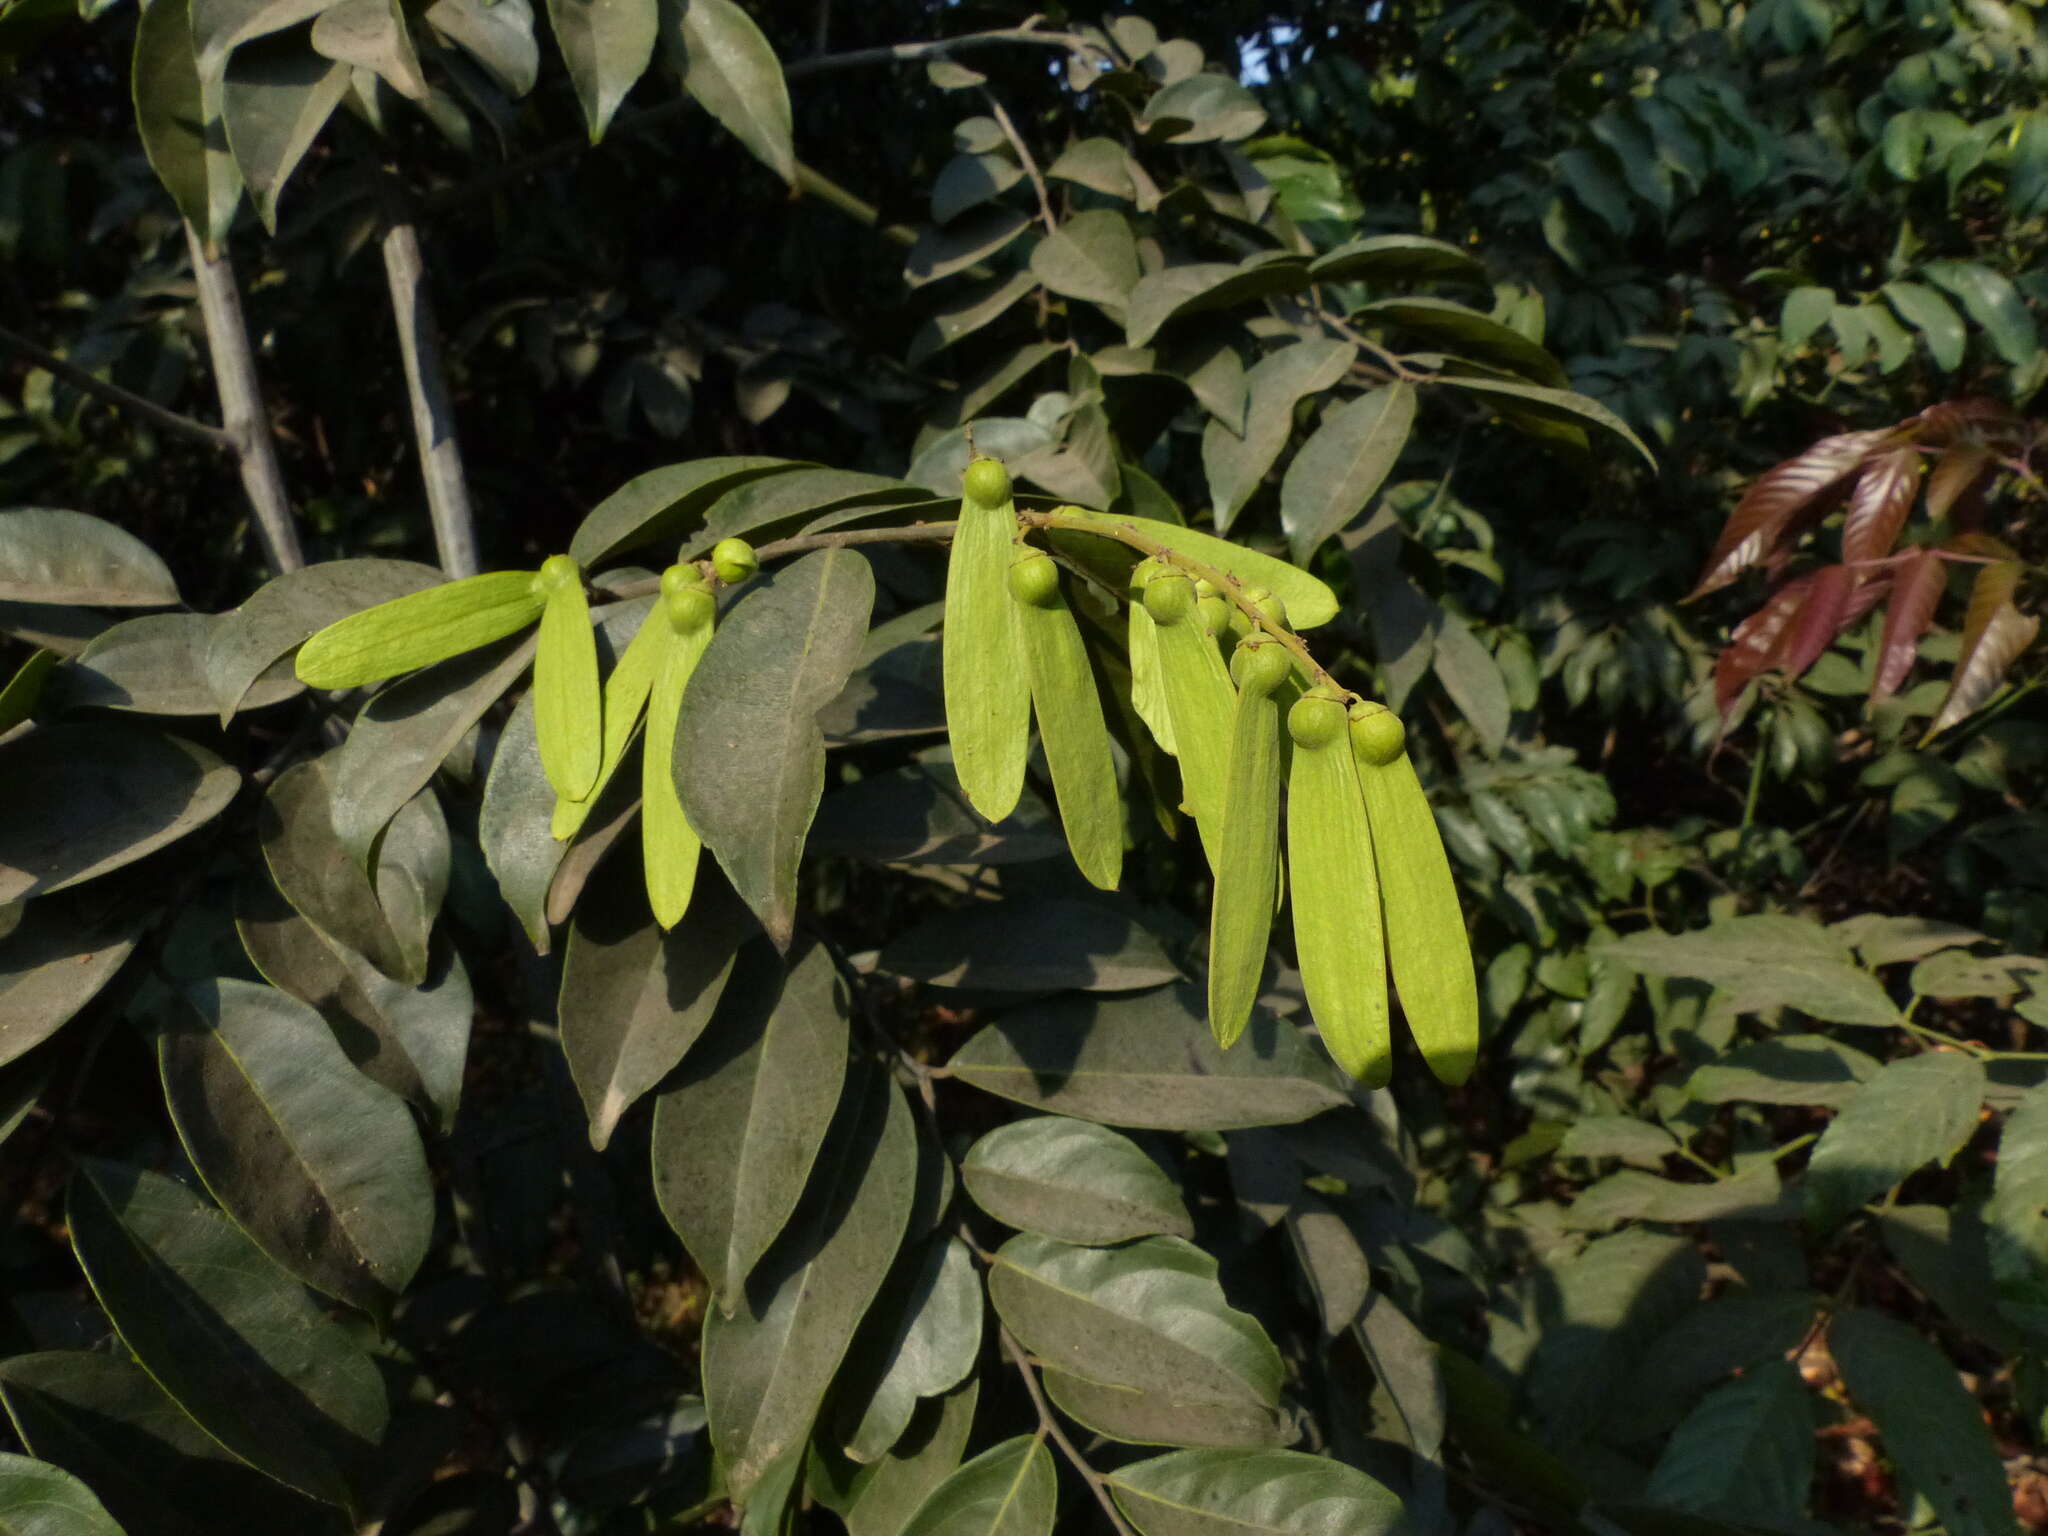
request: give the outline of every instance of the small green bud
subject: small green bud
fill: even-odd
[[[1268,696],[1286,680],[1292,669],[1292,662],[1285,646],[1270,636],[1255,635],[1238,645],[1232,657],[1230,669],[1232,677],[1242,692],[1257,697]]]
[[[1327,748],[1344,734],[1346,727],[1346,710],[1342,700],[1327,692],[1316,692],[1302,695],[1290,709],[1287,722],[1290,735],[1297,746],[1307,750]]]
[[[563,590],[581,582],[581,570],[574,558],[566,554],[558,554],[547,557],[533,579],[532,590],[540,596]]]
[[[746,580],[759,571],[759,560],[753,547],[743,539],[731,537],[719,541],[710,554],[714,571],[721,582],[730,586]]]
[[[1008,587],[1013,598],[1020,603],[1035,607],[1052,607],[1058,597],[1059,584],[1057,565],[1050,556],[1039,550],[1028,550],[1010,566],[1008,573]]]
[[[1405,750],[1405,729],[1399,717],[1383,705],[1368,701],[1358,701],[1351,705],[1349,712],[1349,730],[1354,753],[1365,766],[1382,767],[1395,762]]]
[[[963,478],[963,491],[965,499],[979,506],[988,507],[999,506],[1012,499],[1012,486],[1010,477],[1004,465],[996,458],[975,458],[966,468]]]
[[[1210,635],[1220,635],[1228,632],[1235,609],[1228,601],[1220,596],[1199,596],[1199,582],[1197,586],[1198,600],[1196,606],[1201,625]]]
[[[1269,624],[1282,629],[1288,628],[1285,600],[1266,587],[1252,587],[1244,590],[1241,595],[1244,601]]]

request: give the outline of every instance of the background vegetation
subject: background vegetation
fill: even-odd
[[[302,6],[6,0],[0,19],[0,506],[85,512],[142,540],[164,573],[115,538],[62,600],[19,522],[0,535],[8,671],[31,660],[0,748],[0,1085],[8,1213],[0,1390],[23,1450],[84,1482],[126,1530],[325,1529],[343,1517],[396,1532],[688,1530],[701,1523],[893,1533],[962,1457],[1017,1496],[1006,1511],[957,1478],[916,1530],[1201,1530],[1183,1472],[1252,1529],[1455,1531],[2048,1530],[2048,1089],[2048,846],[2037,405],[2048,198],[2048,47],[2014,0],[1155,5],[1105,16],[982,4],[553,5]],[[878,597],[819,718],[834,751],[792,908],[818,945],[778,1014],[863,1043],[846,1083],[802,1049],[748,1083],[793,1083],[800,1167],[742,1158],[693,1037],[774,1040],[740,1005],[778,985],[737,906],[659,936],[605,817],[557,863],[517,864],[511,826],[542,792],[512,649],[448,663],[375,703],[301,695],[279,659],[318,623],[429,576],[366,574],[274,649],[243,603],[302,554],[523,571],[568,548],[593,569],[727,531],[774,541],[952,515],[969,422],[1032,494],[1222,531],[1328,581],[1343,607],[1310,641],[1343,680],[1400,710],[1465,896],[1486,1034],[1477,1073],[1445,1090],[1404,1054],[1391,1090],[1350,1095],[1315,1054],[1285,942],[1267,977],[1267,1044],[1160,1078],[1154,1103],[1086,1088],[1097,1063],[1159,1070],[1197,1043],[1209,880],[1164,759],[1125,721],[1132,840],[1119,897],[1082,886],[1041,802],[993,831],[955,802],[934,688],[942,562],[916,543],[863,545]],[[795,1231],[867,1231],[808,1167],[864,1166],[871,1155],[922,1203],[847,1271],[918,1304],[827,1335],[853,1352],[755,1463],[727,1436],[704,1328],[735,1282],[678,1243],[680,1185],[803,1204]],[[221,1109],[217,1056],[239,1032],[323,1069],[310,1095],[384,1158],[364,1276],[316,1241],[287,1277],[265,1134]],[[1133,1272],[1147,1307],[1119,1322],[1101,1370],[1140,1372],[1166,1290],[1236,1339],[1224,1386],[1042,1373],[1074,1319],[980,1279],[1027,1272],[1021,1242]],[[167,1281],[230,1250],[263,1321],[149,1333]],[[162,851],[113,814],[195,761],[226,775]],[[293,1328],[312,1336],[286,1399],[242,1424],[222,1358],[283,1359]],[[340,858],[353,791],[360,845],[432,898],[308,891]],[[424,463],[393,301],[413,303],[424,262],[427,394],[444,353]],[[212,277],[238,289],[264,402],[238,404]],[[44,896],[67,838],[126,867]],[[76,1497],[16,1460],[0,1502]],[[111,603],[241,621],[130,629]],[[993,1193],[994,1133],[1030,1176]],[[1117,645],[1090,631],[1113,700]],[[1224,1459],[1159,1468],[1190,1440]]]

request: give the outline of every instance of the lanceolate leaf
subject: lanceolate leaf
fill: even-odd
[[[689,823],[710,847],[738,891],[778,945],[786,948],[794,930],[797,864],[823,785],[825,748],[815,715],[836,697],[858,660],[874,597],[874,580],[866,559],[848,550],[825,550],[805,556],[752,589],[721,624],[685,692],[676,742],[675,781]]]
[[[382,1435],[388,1414],[384,1386],[374,1365],[338,1325],[328,1320],[300,1285],[229,1223],[182,1186],[161,1176],[111,1163],[84,1161],[73,1180],[67,1209],[72,1240],[88,1279],[128,1348],[183,1409],[222,1445],[281,1481],[333,1503],[351,1503],[352,1474]]]
[[[1273,918],[1280,894],[1279,825],[1282,720],[1275,694],[1247,671],[1235,700],[1226,768],[1219,858],[1211,907],[1208,992],[1210,1028],[1225,1048],[1235,1043],[1252,1013],[1265,967]]]
[[[880,1070],[863,1070],[844,1100],[816,1180],[788,1230],[748,1286],[749,1304],[730,1316],[715,1308],[705,1320],[703,1370],[713,1436],[724,1460],[731,1492],[742,1503],[773,1462],[805,1441],[856,1328],[893,1264],[909,1214],[915,1175],[915,1133],[902,1095]]]
[[[169,1029],[158,1041],[165,1094],[181,1139],[209,1189],[241,1226],[272,1258],[318,1289],[377,1315],[386,1314],[425,1256],[433,1225],[433,1194],[419,1133],[403,1101],[353,1068],[318,1013],[277,989],[222,978],[188,990],[197,1027]]]
[[[1857,584],[1857,575],[1846,565],[1830,565],[1817,572],[1794,621],[1788,627],[1779,654],[1779,664],[1788,677],[1796,679],[1806,671],[1833,642],[1850,620],[1852,596]]]
[[[1942,1051],[1893,1062],[1850,1099],[1816,1144],[1807,1172],[1807,1211],[1814,1225],[1823,1231],[1832,1229],[1864,1203],[1930,1162],[1946,1163],[1974,1131],[1985,1086],[1984,1068],[1974,1057]]]
[[[1763,562],[1786,538],[1813,518],[1821,505],[1882,448],[1890,434],[1883,429],[1830,436],[1760,476],[1745,493],[1722,532],[1690,597],[1697,598],[1727,585],[1748,568]]]
[[[534,573],[513,571],[487,574],[437,586],[353,614],[315,633],[299,650],[295,668],[301,680],[313,688],[342,689],[372,683],[475,649],[520,630],[541,616],[546,599],[534,590]]]
[[[1835,1317],[1827,1338],[1851,1398],[1875,1420],[1885,1448],[1914,1490],[1929,1501],[1950,1536],[2016,1536],[2010,1490],[1997,1451],[1976,1404],[1943,1354],[1904,1324],[1866,1309],[1853,1308]]]
[[[146,9],[137,22],[131,81],[138,131],[146,156],[186,222],[211,243],[226,233],[241,193],[240,177],[228,153],[224,133],[217,144],[210,142],[210,130],[219,131],[217,92],[206,90],[195,54],[195,30],[189,0],[167,0],[167,4]]]
[[[1162,689],[1186,798],[1182,808],[1194,816],[1211,869],[1221,868],[1222,834],[1235,694],[1215,640],[1196,609],[1155,628]]]
[[[1272,353],[1255,364],[1246,376],[1247,410],[1242,435],[1212,417],[1203,432],[1203,464],[1218,532],[1227,532],[1285,446],[1293,426],[1294,407],[1301,398],[1331,388],[1346,374],[1356,357],[1355,345],[1316,337]]]
[[[602,699],[602,739],[598,775],[590,794],[581,800],[558,800],[550,822],[552,837],[564,842],[578,832],[620,765],[646,711],[649,694],[667,659],[672,631],[658,602],[643,608],[640,621],[605,681]]]
[[[792,111],[781,66],[769,42],[746,11],[732,0],[663,0],[661,24],[667,58],[682,76],[684,89],[743,143],[752,154],[785,182],[794,184],[796,171],[792,139]]]
[[[1523,375],[1534,385],[1562,390],[1570,381],[1562,365],[1548,351],[1510,327],[1466,306],[1442,299],[1413,296],[1380,300],[1363,306],[1353,318],[1369,326],[1390,325],[1434,336],[1466,356]]]
[[[1296,739],[1289,772],[1287,865],[1297,957],[1310,1012],[1331,1055],[1345,1071],[1372,1087],[1384,1085],[1392,1071],[1385,937],[1374,842],[1344,720],[1344,706],[1336,701],[1307,699],[1305,703],[1328,703],[1339,721],[1335,739],[1312,747]]]
[[[1405,1021],[1435,1076],[1448,1084],[1462,1083],[1476,1061],[1479,1039],[1477,984],[1457,889],[1435,820],[1410,759],[1405,753],[1385,766],[1358,765],[1381,887],[1389,963]]]
[[[1868,613],[1891,587],[1883,575],[1858,580],[1855,572],[1842,565],[1832,565],[1792,580],[1773,594],[1764,606],[1735,627],[1729,645],[1715,662],[1716,705],[1725,717],[1735,706],[1745,687],[1763,673],[1779,667],[1795,678],[1812,665],[1837,636]]]
[[[1590,397],[1570,391],[1491,377],[1445,374],[1438,381],[1490,400],[1503,413],[1512,412],[1570,426],[1577,431],[1585,425],[1597,426],[1632,446],[1653,471],[1657,468],[1655,456],[1623,419]]]
[[[1291,462],[1281,487],[1281,517],[1295,561],[1306,564],[1316,548],[1362,513],[1395,464],[1412,430],[1416,405],[1414,388],[1404,380],[1398,380],[1325,411],[1322,422]]]
[[[1041,743],[1049,765],[1060,815],[1076,865],[1093,886],[1114,891],[1120,883],[1124,837],[1123,803],[1109,737],[1087,651],[1074,618],[1057,586],[1057,575],[1047,603],[1013,601],[1015,626],[1026,664]],[[1030,557],[1051,564],[1050,557],[1040,554]]]
[[[1057,1512],[1058,1483],[1051,1452],[1041,1437],[1021,1435],[989,1449],[957,1469],[933,1490],[902,1530],[899,1536],[1051,1536]]]
[[[1875,701],[1895,693],[1903,684],[1917,658],[1921,640],[1947,587],[1948,564],[1933,550],[1920,550],[1911,555],[1896,571],[1885,618],[1878,665],[1875,672],[1871,696]]]
[[[990,822],[999,822],[1014,810],[1021,792],[1028,748],[1030,676],[1022,661],[1018,618],[1007,585],[1016,537],[1013,500],[985,502],[969,495],[963,502],[960,524],[949,555],[946,622],[942,637],[946,714],[956,772],[968,801]]]
[[[1970,596],[1961,648],[1948,694],[1927,734],[1931,736],[1954,725],[1981,706],[1998,688],[2012,664],[2033,642],[2040,629],[2040,618],[2023,613],[2013,601],[2022,569],[2017,562],[2001,561],[1981,566],[1975,578]]]
[[[585,117],[591,143],[599,142],[623,99],[650,63],[658,31],[657,0],[549,0],[548,15]]]
[[[1284,1450],[1210,1450],[1181,1451],[1118,1468],[1107,1479],[1119,1508],[1144,1536],[1315,1536],[1342,1531],[1347,1536],[1389,1536],[1404,1524],[1402,1500],[1380,1483],[1338,1460]]]
[[[922,1401],[914,1412],[908,1430],[886,1455],[864,1467],[841,1463],[852,1475],[837,1484],[820,1469],[827,1459],[814,1454],[809,1488],[819,1503],[838,1508],[851,1536],[901,1536],[907,1521],[929,1495],[961,1463],[979,1396],[980,1378],[974,1375],[941,1398]]]
[[[570,800],[584,800],[594,789],[603,750],[600,683],[595,638],[580,574],[564,556],[566,571],[552,573],[541,619],[534,668],[535,720],[544,771],[559,795]]]
[[[848,1027],[841,985],[822,946],[797,959],[784,982],[773,953],[759,945],[743,954],[709,1032],[659,1098],[654,1132],[655,1192],[663,1210],[708,1281],[723,1313],[741,1307],[747,1275],[782,1230],[802,1195],[841,1094],[846,1068]]]
[[[1845,564],[1877,560],[1889,555],[1915,500],[1921,477],[1922,456],[1916,446],[1906,445],[1875,455],[1866,463],[1851,494],[1842,534],[1842,554]]]

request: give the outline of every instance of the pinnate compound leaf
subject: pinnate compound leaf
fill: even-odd
[[[1997,1450],[1972,1396],[1965,1390],[1952,1364],[1932,1345],[1902,1323],[1861,1307],[1838,1314],[1829,1328],[1828,1341],[1851,1397],[1876,1423],[1885,1449],[1914,1491],[1929,1500],[1950,1536],[2017,1536],[2009,1486]]]
[[[8,1452],[0,1454],[0,1528],[13,1536],[125,1536],[93,1491],[68,1471],[32,1458]]]
[[[787,1224],[802,1197],[842,1096],[849,1035],[843,988],[823,947],[814,947],[795,961],[784,980],[774,953],[757,945],[742,954],[708,1031],[658,1099],[654,1131],[654,1186],[663,1211],[707,1279],[724,1315],[743,1307],[746,1278]]]
[[[319,1290],[378,1316],[386,1314],[423,1260],[432,1234],[434,1197],[419,1133],[402,1100],[352,1067],[321,1017],[305,1004],[273,988],[222,978],[188,989],[195,1025],[167,1030],[159,1038],[159,1064],[172,1119],[197,1171],[227,1212],[273,1260]]]
[[[1911,554],[1895,573],[1884,623],[1879,661],[1872,684],[1872,700],[1892,696],[1903,684],[1918,656],[1920,642],[1932,621],[1938,603],[1946,591],[1949,565],[1935,551],[1924,549]]]
[[[1874,455],[1866,464],[1851,493],[1842,533],[1842,556],[1845,563],[1876,560],[1889,556],[1916,498],[1921,479],[1922,456],[1915,446],[1905,445]]]
[[[796,177],[791,106],[782,68],[769,42],[746,11],[732,0],[662,0],[661,27],[665,56],[681,76],[684,89],[780,179],[793,185]]]
[[[1477,983],[1458,892],[1435,820],[1410,758],[1404,753],[1386,765],[1357,764],[1383,901],[1388,964],[1406,1025],[1434,1075],[1450,1085],[1464,1081],[1476,1063],[1480,1039]]]
[[[721,624],[690,678],[682,703],[675,753],[675,784],[690,826],[696,830],[778,947],[787,948],[794,927],[797,865],[823,786],[826,750],[816,715],[836,698],[858,661],[874,598],[874,578],[866,560],[850,550],[824,550],[805,556],[754,587]]]
[[[705,1321],[702,1368],[713,1436],[727,1469],[728,1487],[742,1504],[780,1456],[800,1452],[858,1325],[892,1266],[910,1214],[917,1156],[915,1134],[904,1098],[883,1072],[864,1067],[851,1082],[803,1206],[748,1283],[748,1303],[730,1316],[715,1307]]]
[[[1281,517],[1295,561],[1305,563],[1319,546],[1361,514],[1382,485],[1407,442],[1414,421],[1416,398],[1413,386],[1401,379],[1325,411],[1322,421],[1291,462],[1281,487]]]
[[[1822,1035],[1783,1035],[1744,1045],[1695,1069],[1685,1085],[1689,1096],[1706,1103],[1753,1102],[1841,1107],[1854,1097],[1862,1083],[1877,1075],[1882,1065],[1866,1053]]]
[[[1298,1429],[1288,1416],[1249,1400],[1220,1401],[1194,1398],[1174,1391],[1151,1391],[1106,1385],[1048,1367],[1042,1373],[1043,1384],[1054,1407],[1093,1434],[1116,1441],[1137,1445],[1260,1448],[1286,1445],[1298,1437]]]
[[[225,725],[256,682],[272,665],[319,630],[365,608],[437,586],[443,578],[433,568],[410,561],[367,558],[320,563],[273,578],[237,608],[218,617],[210,630],[204,661],[205,680]]]
[[[504,638],[540,618],[546,599],[534,590],[533,572],[495,572],[431,587],[352,614],[318,631],[298,649],[296,673],[308,686],[330,690],[358,687],[438,662]]]
[[[27,508],[0,512],[0,600],[43,604],[77,604],[98,607],[173,606],[181,601],[174,578],[165,563],[141,540],[110,523],[83,513],[58,509]]]
[[[1116,1469],[1107,1479],[1118,1507],[1143,1536],[1320,1536],[1341,1531],[1347,1536],[1389,1536],[1403,1525],[1402,1500],[1382,1484],[1337,1460],[1285,1450],[1202,1450],[1179,1451]]]
[[[8,815],[0,821],[0,903],[48,894],[117,869],[191,833],[224,811],[241,784],[240,774],[202,746],[143,730],[111,724],[39,725],[0,744],[0,783],[7,785]]]
[[[1783,541],[1812,520],[1816,514],[1872,458],[1882,451],[1891,434],[1881,429],[1840,434],[1826,438],[1761,475],[1744,494],[1721,533],[1689,600],[1699,598],[1732,582],[1746,570],[1765,561]]]
[[[958,1468],[934,1489],[900,1531],[900,1536],[1050,1536],[1057,1513],[1057,1476],[1049,1448],[1040,1437],[1026,1435],[1004,1441]]]
[[[659,27],[657,0],[549,0],[547,15],[583,111],[591,143],[600,141],[618,108],[651,61]]]
[[[280,1481],[332,1503],[351,1504],[357,1471],[382,1434],[389,1414],[383,1381],[371,1359],[313,1303],[301,1286],[225,1219],[172,1179],[116,1164],[83,1159],[72,1182],[67,1211],[73,1245],[95,1293],[127,1346],[150,1374],[218,1443]]]
[[[2024,367],[2032,361],[2040,346],[2034,319],[2011,282],[2004,275],[1976,262],[1938,261],[1924,265],[1925,276],[1960,302],[1970,319],[1982,328],[2001,358],[2015,367]]]
[[[1638,1372],[1643,1348],[1676,1318],[1697,1304],[1706,1269],[1689,1238],[1635,1228],[1591,1241],[1578,1254],[1552,1266],[1543,1283],[1555,1287],[1555,1309],[1529,1366],[1528,1394],[1544,1420],[1566,1435],[1578,1435],[1597,1420],[1614,1392]]]
[[[338,1517],[259,1473],[228,1453],[176,1405],[139,1365],[126,1356],[83,1350],[55,1350],[14,1356],[0,1363],[0,1400],[32,1454],[83,1479],[134,1536],[200,1536],[214,1527],[221,1508],[231,1508],[254,1529],[332,1533]]]
[[[758,929],[722,882],[705,882],[686,927],[665,930],[649,920],[631,881],[610,878],[578,904],[566,950],[558,1014],[563,1051],[584,1104],[592,1145],[602,1151],[624,1113],[668,1074],[703,1033],[721,999],[741,944]]]
[[[1301,398],[1331,388],[1346,375],[1356,357],[1356,346],[1326,338],[1310,338],[1275,352],[1257,362],[1246,375],[1247,407],[1243,433],[1234,432],[1223,422],[1211,417],[1203,432],[1203,466],[1218,531],[1226,533],[1280,454],[1292,431],[1295,406]]]
[[[1929,1162],[1947,1163],[1975,1130],[1986,1085],[1984,1067],[1975,1058],[1955,1052],[1937,1052],[1890,1063],[1848,1100],[1816,1145],[1807,1170],[1806,1213],[1820,1231],[1830,1231],[1868,1200],[1897,1184]]]
[[[1965,352],[1966,334],[1964,323],[1947,300],[1936,290],[1921,284],[1904,281],[1886,283],[1881,292],[1901,318],[1918,330],[1927,342],[1936,365],[1945,371],[1952,371],[1960,366]]]
[[[1706,1396],[1676,1430],[1659,1457],[1644,1496],[1649,1502],[1712,1516],[1766,1521],[1796,1519],[1803,1513],[1814,1470],[1814,1421],[1810,1393],[1793,1364],[1781,1359],[1764,1362]]]
[[[62,902],[43,900],[14,909],[10,925],[0,937],[0,1066],[16,1060],[54,1034],[107,985],[134,950],[140,932],[132,922],[96,922]]]
[[[1297,1122],[1351,1101],[1337,1073],[1291,1025],[1258,1008],[1240,1044],[1225,1052],[1204,1025],[1204,995],[1190,983],[1127,997],[1065,996],[1011,1010],[964,1043],[948,1065],[955,1078],[1031,1107],[1110,1125],[1167,1130],[1230,1129]]]
[[[1056,1116],[1038,1116],[1015,1122],[981,1136],[961,1162],[961,1175],[971,1196],[984,1211],[1007,1226],[1072,1243],[1104,1246],[1158,1233],[1192,1239],[1195,1231],[1175,1182],[1134,1143],[1122,1135],[1093,1123]]]
[[[1957,724],[1980,707],[1996,692],[2014,661],[2031,646],[2040,631],[2040,618],[2023,613],[2013,600],[2022,570],[2016,561],[1996,561],[1979,568],[1971,590],[1960,652],[1947,696],[1927,733],[1930,737]]]
[[[941,985],[980,990],[1032,992],[1074,988],[1092,991],[1130,991],[1178,979],[1181,974],[1166,955],[1157,936],[1124,913],[1090,901],[1049,897],[977,904],[934,915],[891,942],[880,954],[879,969]]]
[[[1155,1235],[1112,1248],[1079,1246],[1025,1232],[1007,1241],[992,1260],[988,1282],[991,1300],[1011,1334],[1050,1369],[1097,1386],[1139,1393],[1189,1405],[1276,1416],[1284,1371],[1278,1352],[1255,1319],[1229,1306],[1216,1279],[1216,1259],[1181,1238]]]
[[[942,678],[955,771],[968,801],[987,820],[1000,823],[1014,811],[1021,793],[1029,743],[1030,675],[1020,663],[1021,636],[1017,608],[1006,585],[1017,533],[1012,498],[989,504],[970,496],[963,500],[959,529],[950,548],[946,590],[946,621],[942,636]]]
[[[1059,812],[1073,858],[1085,878],[1098,889],[1114,892],[1120,884],[1124,846],[1124,808],[1112,747],[1086,645],[1064,596],[1056,586],[1046,604],[1013,601],[1015,630],[1023,652],[1041,744],[1049,766]]]

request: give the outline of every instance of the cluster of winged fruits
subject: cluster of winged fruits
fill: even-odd
[[[1012,814],[1022,794],[1034,716],[1069,848],[1084,877],[1103,890],[1119,886],[1125,823],[1110,733],[1067,583],[1101,578],[1086,551],[1104,541],[1140,555],[1125,584],[1132,708],[1162,750],[1177,759],[1185,801],[1214,877],[1207,987],[1210,1028],[1226,1048],[1243,1033],[1258,994],[1273,925],[1288,892],[1302,988],[1322,1041],[1339,1066],[1371,1087],[1386,1083],[1393,1067],[1389,974],[1409,1030],[1438,1078],[1460,1083],[1477,1057],[1478,1013],[1474,972],[1453,877],[1396,714],[1337,685],[1297,634],[1335,615],[1330,589],[1300,569],[1179,525],[1073,508],[1020,511],[1003,464],[985,456],[969,462],[949,561],[942,649],[944,698],[956,774],[970,804],[993,823]],[[498,640],[540,620],[534,679],[535,720],[543,768],[557,796],[554,837],[574,837],[644,724],[642,826],[648,894],[656,920],[672,928],[688,907],[703,849],[674,783],[674,742],[685,687],[715,632],[718,586],[745,582],[759,567],[751,545],[727,538],[703,565],[678,562],[661,575],[659,599],[603,681],[581,569],[569,555],[552,555],[538,570],[487,574],[429,589],[352,615],[312,636],[297,656],[299,678],[326,690],[362,686]]]

